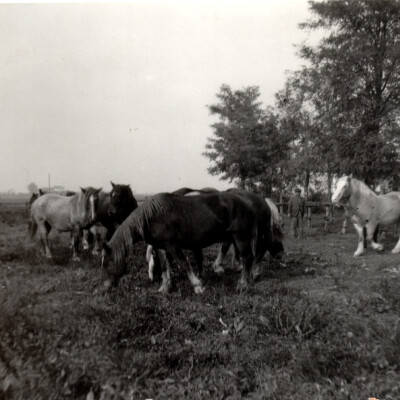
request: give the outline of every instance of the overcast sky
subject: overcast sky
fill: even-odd
[[[210,162],[202,155],[208,137],[212,135],[210,125],[213,121],[206,106],[216,102],[216,94],[223,82],[236,90],[251,85],[259,85],[264,105],[273,104],[275,93],[283,87],[286,70],[298,69],[302,62],[297,56],[294,46],[306,38],[308,34],[300,30],[297,25],[310,17],[306,0],[236,2],[174,1],[94,4],[0,4],[0,190],[27,191],[27,183],[34,182],[40,187],[46,187],[49,172],[52,184],[74,190],[81,186],[95,186],[110,190],[110,180],[116,183],[129,183],[136,194],[175,190],[181,186],[226,188],[230,185],[206,173]]]

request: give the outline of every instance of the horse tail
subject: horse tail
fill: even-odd
[[[363,227],[363,247],[366,248],[367,248],[367,229],[364,225]]]

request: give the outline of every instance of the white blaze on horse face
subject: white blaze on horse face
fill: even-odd
[[[90,209],[90,217],[91,221],[94,221],[96,218],[95,201],[94,195],[92,195],[89,197]]]
[[[337,183],[336,189],[331,199],[332,203],[336,205],[340,204],[340,203],[343,198],[347,193],[349,185],[349,181],[347,175],[346,177],[342,177]]]

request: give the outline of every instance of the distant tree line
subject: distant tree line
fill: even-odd
[[[395,188],[399,184],[398,180],[400,161],[399,111],[400,99],[400,0],[330,0],[321,2],[309,1],[312,19],[300,25],[300,29],[323,30],[324,36],[315,47],[305,44],[299,45],[299,56],[307,62],[301,69],[290,73],[284,86],[276,95],[276,103],[265,108],[259,100],[260,92],[258,87],[250,86],[236,91],[224,83],[217,95],[218,103],[208,106],[210,113],[218,119],[212,126],[213,134],[208,140],[204,154],[211,162],[209,172],[246,188],[268,195],[301,184],[307,195],[311,179],[324,178],[327,184],[329,198],[332,179],[335,175],[351,173],[373,187],[381,179],[393,178]]]

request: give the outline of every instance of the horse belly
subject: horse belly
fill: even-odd
[[[69,231],[73,229],[71,222],[70,216],[68,212],[59,212],[57,213],[49,211],[46,215],[46,220],[51,226],[51,227],[60,231]]]
[[[400,220],[400,214],[399,210],[393,209],[391,209],[384,212],[379,221],[380,224],[383,225],[390,225]]]

